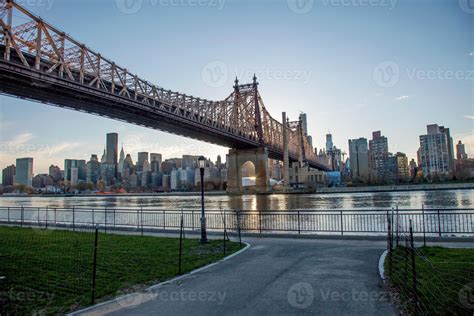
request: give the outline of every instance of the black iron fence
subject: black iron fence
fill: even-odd
[[[239,222],[241,232],[313,234],[317,233],[378,235],[387,233],[387,213],[396,221],[397,233],[409,233],[409,223],[411,219],[413,233],[425,236],[474,235],[474,209],[440,209],[402,210],[397,208],[388,210],[300,210],[284,211],[264,210],[260,211],[240,210],[206,210],[207,229],[212,230],[223,230],[224,219],[228,230],[237,231]],[[69,208],[31,207],[0,207],[0,223],[20,225],[63,226],[70,228],[96,226],[106,229],[161,230],[176,230],[180,228],[182,215],[184,230],[190,230],[200,229],[201,210],[158,210],[138,208],[132,209],[105,208],[99,209],[76,207]]]
[[[450,249],[438,247],[426,247],[426,239],[419,248],[414,241],[414,232],[415,226],[412,220],[408,221],[409,232],[400,232],[396,215],[387,214],[387,255],[384,263],[386,276],[393,294],[397,296],[395,300],[400,303],[402,309],[409,315],[474,315],[474,261],[474,249]]]

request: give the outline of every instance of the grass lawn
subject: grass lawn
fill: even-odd
[[[434,315],[472,315],[474,311],[474,279],[474,249],[453,249],[438,247],[423,247],[418,249],[423,256],[415,256],[417,283],[417,294],[419,301],[418,313]],[[412,293],[408,292],[413,290],[413,277],[410,252],[408,256],[407,267],[405,265],[405,247],[397,247],[393,253],[393,269],[390,278],[391,284],[398,293],[403,306],[410,314],[414,314],[415,307]],[[388,255],[385,262],[385,273],[389,274]]]
[[[61,230],[42,230],[29,228],[7,227],[0,227],[0,315],[33,314],[61,314],[91,304],[91,286],[95,235],[92,230],[85,232],[76,232]],[[179,239],[171,238],[110,234],[99,233],[97,255],[96,302],[109,298],[174,277],[178,274]],[[214,240],[202,246],[197,239],[183,239],[182,274],[220,259],[224,257],[222,240]],[[226,242],[227,255],[241,248],[238,243]]]

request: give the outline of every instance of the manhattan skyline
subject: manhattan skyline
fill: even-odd
[[[165,2],[142,0],[140,9],[121,7],[121,1],[103,1],[94,4],[94,12],[87,10],[89,1],[71,1],[57,0],[51,3],[44,1],[26,7],[91,47],[146,79],[163,87],[214,100],[224,99],[232,90],[232,81],[237,74],[241,83],[250,82],[253,72],[257,74],[265,104],[274,118],[279,119],[282,111],[287,111],[291,119],[297,119],[300,110],[308,114],[308,129],[317,148],[324,148],[325,133],[332,132],[335,145],[347,152],[347,140],[360,137],[370,138],[372,131],[381,130],[388,137],[390,152],[404,151],[410,159],[416,157],[420,135],[424,134],[426,125],[434,123],[451,127],[454,143],[461,139],[470,155],[474,150],[474,116],[472,71],[474,59],[473,14],[454,1],[419,2],[409,7],[406,1],[380,1],[374,6],[353,6],[334,1],[315,1],[307,13],[296,10],[291,1],[272,1],[261,3],[226,1],[222,5],[193,5],[188,1],[175,5]],[[120,133],[119,145],[135,157],[139,151],[160,152],[166,157],[206,153],[209,157],[224,156],[229,149],[117,121],[0,95],[0,141],[2,145],[1,165],[13,164],[16,157],[34,157],[36,173],[46,172],[50,164],[62,165],[64,158],[88,159],[92,153],[100,155],[104,148],[103,134],[113,131]],[[179,18],[187,21],[171,29],[166,27],[170,20]],[[107,27],[118,23],[128,25],[115,34]],[[389,69],[395,70],[398,75],[391,79]],[[87,16],[88,24],[79,23]],[[283,18],[286,22],[284,28],[279,22]]]

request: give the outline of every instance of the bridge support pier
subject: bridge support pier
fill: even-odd
[[[268,152],[267,148],[257,148],[253,149],[230,149],[227,156],[228,172],[227,192],[234,194],[241,194],[245,192],[258,193],[267,193],[271,191],[268,166]],[[247,189],[242,186],[242,165],[249,161],[255,165],[255,186]]]

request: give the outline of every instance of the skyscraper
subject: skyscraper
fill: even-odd
[[[425,177],[428,176],[441,175],[448,176],[453,170],[450,164],[450,153],[449,146],[450,142],[449,129],[433,124],[427,126],[427,130],[428,134],[424,135],[420,135],[419,163]]]
[[[151,172],[159,172],[161,171],[162,155],[158,153],[151,153],[150,156],[150,158]],[[160,181],[161,183],[161,178]]]
[[[109,164],[117,164],[118,152],[118,134],[116,133],[108,133],[106,139],[106,163]]]
[[[333,145],[332,134],[326,134],[326,152],[330,151],[331,149],[332,151]]]
[[[146,160],[147,162],[148,160],[149,153],[147,152],[139,152],[138,154],[137,165],[136,163],[137,171],[139,172],[143,171],[143,166]]]
[[[3,169],[2,174],[2,185],[5,186],[10,186],[14,185],[15,181],[15,177],[16,169],[15,165],[10,165]]]
[[[359,180],[365,182],[367,181],[369,176],[368,161],[368,147],[366,138],[360,138],[358,139],[349,140],[349,148],[350,166],[352,178],[355,180]]]
[[[369,170],[370,177],[372,182],[379,182],[383,180],[385,173],[391,173],[388,167],[384,165],[387,163],[388,155],[388,141],[386,137],[381,135],[381,131],[373,132],[372,140],[369,141]]]
[[[463,160],[468,158],[468,156],[465,150],[465,145],[459,140],[457,145],[456,146],[456,159],[459,160]]]
[[[21,184],[32,187],[33,171],[33,158],[19,158],[17,159],[16,160],[16,168],[15,183],[17,184]]]

